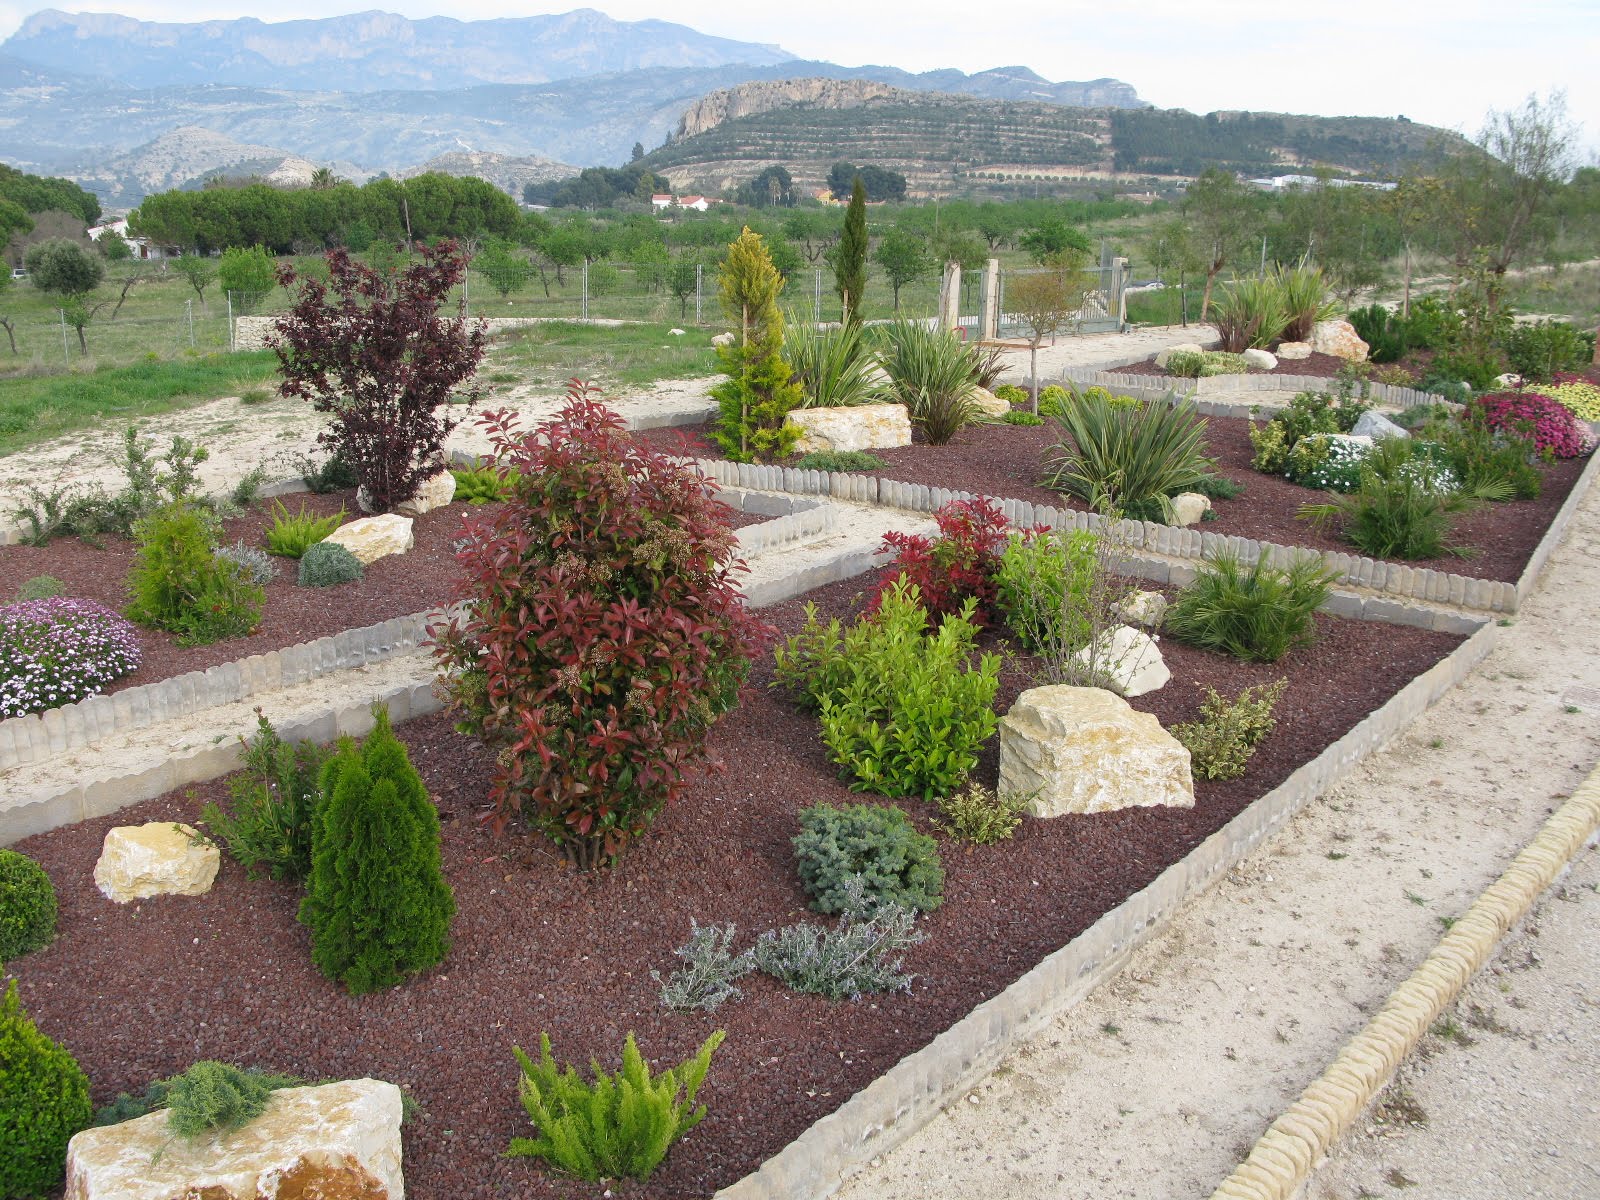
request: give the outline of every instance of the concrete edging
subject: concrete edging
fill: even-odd
[[[1600,828],[1600,767],[1596,767],[1505,871],[1452,926],[1413,974],[1393,992],[1382,1008],[1342,1050],[1326,1070],[1265,1132],[1242,1163],[1215,1191],[1212,1200],[1290,1200],[1313,1169],[1367,1107],[1440,1014],[1496,950],[1506,932],[1516,924]]]
[[[1239,862],[1310,802],[1404,729],[1474,669],[1493,647],[1498,629],[1487,623],[1432,668],[1415,678],[1378,709],[1141,890],[918,1051],[912,1053],[747,1176],[716,1193],[717,1200],[819,1200],[832,1194],[846,1178],[938,1115],[951,1098],[993,1071],[1013,1046],[1074,1005],[1115,974],[1133,950],[1161,930],[1183,904]]]

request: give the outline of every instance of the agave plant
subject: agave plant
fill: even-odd
[[[804,399],[799,407],[840,407],[871,403],[879,397],[880,388],[876,360],[863,337],[860,325],[847,324],[842,327],[813,327],[790,321],[791,335],[785,344],[786,354],[804,392]]]
[[[878,357],[889,380],[887,390],[894,402],[906,404],[912,422],[919,427],[930,444],[943,444],[976,415],[974,365],[968,346],[951,334],[926,323],[900,320],[878,328]]]
[[[1279,294],[1283,317],[1281,336],[1284,341],[1309,341],[1316,323],[1331,317],[1335,311],[1334,302],[1329,298],[1321,269],[1303,262],[1294,268],[1278,267],[1273,278]]]
[[[1219,349],[1231,353],[1240,353],[1247,348],[1267,346],[1281,335],[1286,317],[1282,290],[1276,277],[1263,279],[1241,278],[1230,283],[1213,302],[1209,318],[1219,333]]]
[[[1167,519],[1171,514],[1170,497],[1204,482],[1216,465],[1205,456],[1205,423],[1191,403],[1168,397],[1166,402],[1150,403],[1134,408],[1113,404],[1101,396],[1075,392],[1070,402],[1052,419],[1067,439],[1057,444],[1043,485],[1079,498],[1103,513],[1114,508],[1135,519]]]

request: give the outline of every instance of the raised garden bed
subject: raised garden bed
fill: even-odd
[[[229,861],[210,896],[114,908],[97,893],[90,875],[109,825],[195,817],[204,799],[224,793],[221,781],[28,839],[17,846],[47,867],[62,900],[58,942],[13,964],[30,1014],[81,1059],[100,1102],[208,1056],[319,1077],[377,1076],[406,1085],[426,1111],[406,1132],[406,1175],[420,1196],[594,1196],[596,1188],[549,1178],[527,1161],[499,1157],[512,1136],[526,1134],[509,1047],[550,1032],[560,1058],[611,1062],[630,1028],[656,1062],[677,1061],[716,1027],[729,1030],[702,1097],[712,1111],[647,1186],[612,1185],[616,1195],[704,1196],[737,1178],[1148,881],[1458,644],[1459,637],[1318,617],[1319,641],[1275,665],[1253,666],[1163,641],[1174,682],[1134,703],[1169,724],[1195,716],[1202,682],[1228,689],[1288,676],[1279,724],[1241,781],[1199,784],[1197,807],[1025,822],[1014,841],[972,851],[940,838],[948,874],[945,905],[920,923],[928,938],[907,960],[919,976],[912,993],[837,1004],[785,992],[766,978],[750,977],[744,999],[708,1015],[663,1012],[649,970],[669,971],[692,918],[740,923],[742,945],[758,931],[798,919],[805,908],[789,845],[797,810],[819,800],[852,800],[824,755],[814,721],[768,690],[770,656],[754,669],[744,701],[713,734],[728,772],[704,777],[614,869],[586,876],[564,868],[541,841],[489,834],[476,821],[490,767],[487,754],[438,715],[400,728],[444,816],[445,870],[459,902],[452,953],[441,968],[393,991],[353,1000],[313,971],[292,885],[249,880]],[[811,595],[826,613],[846,614],[865,581],[846,581]],[[1030,681],[1021,662],[1007,663],[997,704],[1003,710]],[[802,603],[792,600],[765,613],[786,632],[799,628]],[[992,744],[978,775],[992,780],[996,763]]]
[[[1087,506],[1037,485],[1060,432],[1049,422],[1042,426],[969,425],[943,446],[922,445],[872,451],[889,466],[865,475],[1081,510]],[[1220,474],[1246,486],[1233,500],[1213,502],[1216,519],[1201,523],[1201,531],[1350,554],[1360,553],[1347,543],[1294,517],[1301,504],[1326,499],[1323,493],[1253,469],[1247,418],[1208,417],[1207,444]],[[1587,459],[1560,460],[1543,469],[1544,485],[1539,499],[1485,505],[1456,519],[1454,539],[1476,553],[1472,556],[1410,561],[1409,565],[1491,580],[1515,582],[1587,463]],[[709,425],[642,433],[657,445],[705,458],[723,457],[709,438]]]
[[[1246,373],[1252,375],[1275,375],[1287,377],[1336,378],[1352,364],[1337,356],[1313,352],[1308,358],[1295,360],[1280,359],[1272,371],[1253,366]],[[1148,376],[1164,379],[1181,379],[1165,368],[1156,366],[1153,356],[1126,364],[1104,368],[1107,373],[1119,375]],[[1226,379],[1227,375],[1210,378]]]

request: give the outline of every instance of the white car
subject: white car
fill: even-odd
[[[11,270],[11,279],[18,280],[27,278],[28,272],[23,268],[18,267]]]

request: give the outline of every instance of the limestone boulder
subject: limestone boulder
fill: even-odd
[[[341,526],[324,540],[345,546],[364,566],[390,554],[403,554],[410,551],[414,545],[413,522],[411,518],[395,514],[385,514],[352,521]]]
[[[1317,323],[1313,330],[1311,344],[1313,351],[1338,357],[1354,362],[1366,362],[1370,347],[1359,336],[1351,323],[1341,318]]]
[[[795,447],[797,452],[868,450],[911,445],[911,427],[907,407],[899,404],[874,404],[844,407],[795,409],[789,413],[789,422],[800,427],[803,432]]]
[[[1010,403],[996,396],[985,388],[975,387],[971,395],[971,404],[982,417],[992,420],[999,420],[1012,410]]]
[[[1125,700],[1103,689],[1052,685],[1024,691],[1000,724],[999,791],[1031,795],[1030,812],[1039,817],[1111,811],[1134,806],[1193,807],[1194,795],[1189,752],[1150,715],[1135,711]]]
[[[1212,508],[1211,500],[1203,494],[1194,492],[1183,492],[1171,498],[1172,517],[1171,524],[1175,526],[1188,527],[1199,523]]]
[[[1129,624],[1153,629],[1159,627],[1164,617],[1168,604],[1166,597],[1157,592],[1135,589],[1122,598],[1115,607],[1116,615]]]
[[[1122,697],[1134,697],[1158,690],[1169,682],[1171,677],[1155,638],[1141,630],[1125,625],[1119,625],[1101,633],[1093,645],[1078,652],[1076,656],[1079,663],[1104,677],[1104,686]]]
[[[402,515],[415,517],[450,504],[454,498],[456,483],[454,475],[448,470],[442,471],[422,482],[416,495],[397,506],[396,512]]]
[[[1382,414],[1374,410],[1368,410],[1359,417],[1351,432],[1355,436],[1363,436],[1378,439],[1396,437],[1404,439],[1410,436],[1406,430]]]
[[[677,327],[669,329],[668,334],[670,336],[686,336],[686,330]]]
[[[730,332],[723,332],[712,337],[711,342],[713,346],[721,348],[731,346],[735,343],[736,339],[735,335]]]
[[[1524,379],[1522,375],[1514,373],[1504,373],[1496,377],[1495,384],[1497,388],[1503,390],[1521,388],[1524,384]]]
[[[93,875],[101,894],[120,904],[162,895],[203,895],[211,889],[221,863],[218,846],[200,837],[191,826],[169,821],[111,828],[107,833]]]
[[[1283,342],[1275,350],[1276,359],[1288,361],[1295,361],[1308,359],[1314,351],[1311,342]]]
[[[1276,368],[1278,360],[1276,356],[1267,350],[1252,347],[1243,351],[1242,356],[1247,366],[1255,368],[1270,371]]]
[[[401,1200],[404,1194],[401,1157],[401,1092],[395,1085],[372,1078],[277,1090],[260,1117],[227,1136],[190,1141],[170,1135],[164,1110],[125,1123],[81,1131],[68,1143],[66,1200],[307,1200]]]
[[[1165,369],[1174,354],[1183,353],[1204,353],[1204,348],[1196,343],[1181,343],[1164,348],[1155,355],[1154,364],[1159,368]]]

